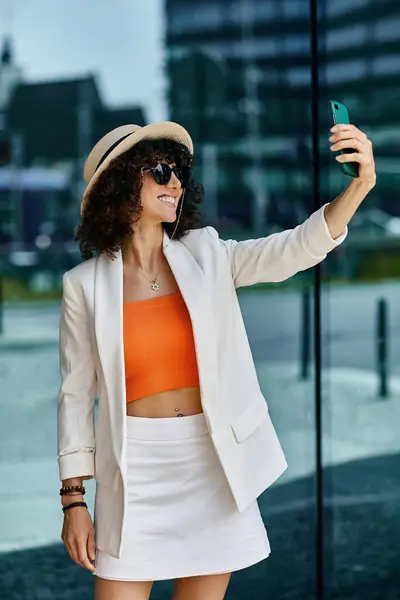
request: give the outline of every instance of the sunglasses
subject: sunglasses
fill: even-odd
[[[169,183],[171,179],[173,173],[181,183],[182,187],[186,187],[189,181],[191,173],[189,167],[180,168],[175,166],[173,167],[165,163],[160,163],[153,167],[145,167],[141,168],[142,176],[145,171],[150,171],[153,177],[157,184],[161,185],[165,185]]]

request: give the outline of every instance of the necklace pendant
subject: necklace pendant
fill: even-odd
[[[156,292],[157,291],[161,288],[160,287],[156,281],[153,281],[151,285],[151,287],[152,291]]]

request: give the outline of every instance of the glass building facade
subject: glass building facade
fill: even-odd
[[[62,521],[56,453],[56,399],[59,383],[57,341],[62,273],[80,261],[72,233],[78,219],[83,158],[102,134],[118,125],[168,119],[180,122],[192,133],[196,150],[197,176],[205,186],[204,218],[226,238],[246,239],[293,227],[349,185],[329,151],[329,99],[345,102],[352,119],[374,142],[378,180],[350,223],[348,238],[322,264],[285,282],[240,290],[239,297],[259,379],[289,464],[286,473],[258,499],[273,551],[268,560],[233,575],[226,597],[231,600],[351,600],[400,599],[397,566],[400,549],[400,205],[397,200],[400,178],[399,107],[400,95],[400,4],[391,0],[152,0],[145,19],[136,4],[116,1],[113,10],[135,29],[143,17],[141,43],[131,47],[128,34],[113,37],[113,76],[107,75],[99,32],[108,16],[101,11],[80,16],[88,28],[82,35],[79,10],[71,18],[71,35],[92,45],[95,51],[89,73],[71,70],[33,81],[25,74],[18,57],[26,42],[18,9],[0,30],[3,36],[0,81],[0,600],[92,598],[93,577],[70,560],[60,540]],[[111,103],[109,89],[139,72],[160,82],[160,101],[156,106],[152,89],[128,102]],[[154,585],[151,598],[166,600],[170,597],[171,581]],[[46,12],[31,25],[40,44]],[[94,487],[89,481],[87,497],[92,511]],[[58,52],[67,52],[70,36],[61,42]],[[133,67],[132,51],[139,55],[141,68]],[[45,56],[37,52],[35,70]]]

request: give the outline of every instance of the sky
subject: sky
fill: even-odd
[[[34,81],[73,77],[97,72],[99,88],[106,104],[112,106],[138,104],[145,108],[147,121],[163,120],[168,117],[165,100],[165,78],[163,74],[164,47],[164,0],[0,0],[0,40],[6,34],[11,34],[14,42],[15,61],[22,67],[25,80]]]

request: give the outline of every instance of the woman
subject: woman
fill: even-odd
[[[264,281],[281,281],[322,261],[347,236],[347,224],[375,182],[372,148],[365,135],[354,126],[339,126],[335,129],[332,149],[353,148],[359,152],[349,158],[360,163],[360,175],[340,197],[322,207],[297,228],[246,242],[222,241],[213,227],[200,228],[198,208],[203,189],[192,179],[193,147],[189,134],[178,124],[166,122],[140,127],[127,125],[110,132],[94,146],[85,164],[86,189],[82,202],[82,220],[77,235],[85,262],[64,274],[60,334],[61,385],[58,404],[58,453],[64,521],[62,538],[72,559],[95,573],[95,599],[148,599],[154,580],[175,579],[174,600],[223,599],[232,572],[259,562],[269,556],[270,548],[256,498],[283,473],[287,465],[258,382],[236,294],[236,288]],[[96,476],[94,527],[84,501],[83,480]],[[99,397],[96,435],[93,421],[95,396]]]

